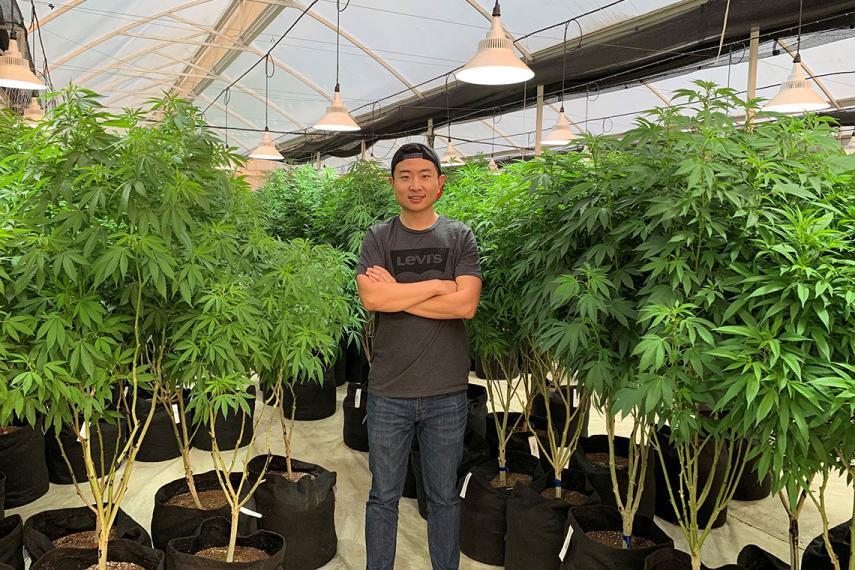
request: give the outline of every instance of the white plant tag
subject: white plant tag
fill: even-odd
[[[128,396],[129,388],[127,385],[124,388],[124,396],[126,397]]]
[[[84,423],[80,429],[80,430],[78,434],[78,441],[83,441],[88,439],[89,435],[88,424]]]
[[[466,475],[460,493],[460,498],[465,498],[466,493],[468,485],[473,474],[471,471]]]
[[[360,388],[356,390],[355,397],[355,408],[360,408],[361,406],[362,389]]]
[[[559,554],[559,559],[563,562],[566,556],[567,552],[569,548],[571,538],[573,534],[573,529],[572,524],[568,529],[565,539]]]
[[[573,389],[573,393],[572,404],[574,408],[578,408],[579,407],[580,399],[580,395],[578,385],[577,387]]]
[[[172,404],[172,409],[174,421],[177,426],[181,423],[181,418],[177,404]]]
[[[262,518],[261,514],[246,508],[247,507],[241,507],[240,509],[240,513],[245,514],[245,515],[257,518]]]
[[[528,442],[530,447],[530,454],[539,459],[540,459],[540,453],[538,444],[536,436],[533,435],[528,438]]]

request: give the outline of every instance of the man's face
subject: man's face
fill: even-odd
[[[410,158],[398,163],[393,174],[389,179],[394,191],[396,199],[402,209],[416,213],[421,212],[432,207],[441,194],[446,177],[438,174],[436,166],[429,160],[422,158]]]

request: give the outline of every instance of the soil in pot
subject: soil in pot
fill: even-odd
[[[215,427],[217,444],[220,451],[227,451],[246,446],[251,442],[254,434],[255,395],[255,387],[250,387],[251,397],[248,402],[251,413],[247,417],[242,409],[231,412],[225,418],[221,415],[216,418]],[[206,451],[212,451],[212,444],[209,425],[207,419],[203,419],[197,430],[194,424],[195,433],[192,439],[192,447]],[[193,421],[189,417],[187,421]]]
[[[256,510],[263,516],[258,521],[258,528],[276,533],[285,538],[284,567],[290,570],[311,570],[323,566],[335,557],[337,550],[337,534],[335,524],[335,494],[336,474],[317,465],[292,459],[292,470],[295,479],[290,481],[287,475],[286,457],[275,455],[271,457],[265,480],[255,492]],[[252,459],[249,464],[250,473],[256,479],[268,456],[259,456]]]
[[[490,482],[491,487],[495,489],[499,489],[503,488],[507,490],[511,490],[518,484],[525,486],[530,486],[533,480],[532,476],[528,474],[511,471],[506,474],[506,483],[502,485],[501,478],[501,474],[497,473]]]
[[[560,501],[572,507],[583,506],[599,505],[601,502],[599,495],[590,484],[585,475],[580,471],[572,469],[565,469],[562,473],[562,493],[560,498],[555,498],[555,487],[549,483],[541,493],[542,497],[549,500]],[[548,480],[554,480],[554,473],[550,471],[548,476]]]
[[[747,570],[790,570],[790,565],[774,556],[756,545],[746,545],[740,552],[737,559],[738,566]]]
[[[505,564],[505,539],[507,528],[507,504],[512,492],[508,489],[494,488],[491,483],[500,470],[496,459],[491,460],[475,468],[462,479],[460,492],[461,500],[460,537],[461,551],[469,557],[486,564],[501,565]],[[536,497],[545,486],[546,478],[538,459],[528,454],[509,452],[508,457],[508,467],[511,472],[523,473],[532,477],[530,488]]]
[[[226,570],[234,567],[234,563],[228,563],[224,561],[230,534],[230,521],[224,518],[217,517],[206,520],[200,524],[196,532],[191,537],[177,538],[170,541],[166,553],[166,567],[175,570],[205,569]],[[283,567],[286,542],[282,536],[273,532],[263,530],[247,535],[238,535],[236,550],[236,562],[240,562],[240,568],[256,570],[278,570]],[[244,559],[237,560],[238,550]]]
[[[665,426],[659,429],[658,437],[664,462],[664,467],[657,454],[655,458],[655,468],[657,489],[662,491],[657,493],[655,514],[667,521],[676,524],[678,519],[677,512],[671,502],[665,478],[666,474],[677,499],[681,469],[676,450],[668,441],[671,433],[669,427]],[[703,489],[707,483],[709,474],[713,472],[713,480],[711,489],[706,501],[700,506],[698,514],[698,528],[706,528],[709,524],[716,498],[725,483],[726,471],[726,460],[720,460],[713,465],[715,456],[715,447],[711,444],[707,444],[704,448],[699,459],[699,489]],[[711,528],[718,528],[726,523],[727,513],[727,506],[718,515],[713,523]],[[723,457],[727,455],[725,450]]]
[[[507,503],[507,527],[504,564],[507,570],[528,570],[534,568],[545,570],[557,570],[560,566],[559,554],[563,545],[565,524],[570,505],[565,499],[554,499],[554,487],[548,487],[539,493],[530,487],[518,486],[512,491]],[[594,504],[599,499],[587,483],[581,473],[568,471],[563,483],[563,497],[579,497],[580,504]]]
[[[29,426],[0,428],[3,432],[0,436],[0,472],[5,473],[4,506],[8,509],[19,507],[34,501],[49,491],[50,480],[45,457],[45,439],[40,422],[35,429]]]
[[[648,556],[645,561],[644,570],[692,570],[691,561],[691,557],[686,553],[672,548],[670,549],[661,549]],[[712,569],[704,565],[701,566],[701,570],[744,570],[743,567],[737,564],[730,564]]]
[[[87,475],[83,447],[80,434],[70,427],[63,427],[57,435],[52,429],[46,433],[46,459],[51,483],[67,485],[87,481]],[[90,426],[86,433],[90,441],[91,456],[94,462],[96,475],[100,478],[106,474],[120,455],[127,435],[127,425],[123,420],[112,423],[102,421],[95,427]],[[71,472],[60,448],[60,441],[71,467]],[[103,452],[104,459],[103,468],[107,471],[102,471],[102,464],[100,458]]]
[[[324,419],[334,415],[336,408],[336,387],[332,368],[328,367],[324,371],[322,381],[312,380],[305,378],[297,378],[293,385],[294,396],[286,385],[283,390],[283,409],[286,417],[291,418],[293,412],[294,419],[302,421],[311,421]],[[292,406],[296,397],[296,411]]]
[[[55,548],[64,547],[90,549],[97,548],[97,537],[93,534],[96,527],[96,517],[90,507],[79,507],[42,511],[28,518],[24,526],[24,544],[32,559],[36,560]],[[141,525],[120,509],[111,530],[111,539],[125,539],[148,547],[152,544],[149,535]]]
[[[832,570],[833,566],[822,535],[819,535],[811,541],[805,549],[802,559],[802,567],[806,570]],[[848,568],[850,560],[850,529],[851,521],[847,521],[830,529],[830,535],[832,547],[839,560],[841,568]]]
[[[202,510],[209,511],[220,509],[229,505],[226,495],[221,489],[213,489],[211,490],[197,492],[197,494]],[[169,506],[187,508],[196,508],[196,504],[191,493],[187,492],[171,497],[165,504]]]
[[[616,507],[609,466],[608,439],[606,435],[597,435],[580,439],[578,448],[571,458],[570,467],[583,472],[592,486],[597,492],[604,506]],[[657,491],[655,472],[655,463],[658,459],[652,447],[649,451],[641,501],[638,514],[643,516],[652,517],[655,511]],[[615,457],[619,491],[625,499],[628,485],[628,456],[629,440],[623,437],[615,437]]]
[[[0,522],[0,563],[6,564],[18,570],[24,570],[23,545],[23,523],[22,518],[18,515],[13,515]]]
[[[619,568],[623,570],[643,570],[646,558],[658,549],[673,548],[673,541],[648,517],[636,516],[633,525],[633,549],[626,550],[623,546],[622,519],[619,512],[613,508],[604,506],[570,507],[565,528],[565,536],[572,530],[569,547],[561,568],[568,570],[598,570],[604,568]]]
[[[155,494],[153,515],[151,526],[151,537],[155,548],[165,550],[170,540],[175,538],[190,537],[194,535],[200,523],[211,517],[225,517],[230,519],[231,513],[229,505],[207,509],[197,509],[190,497],[186,479],[182,477],[164,485]],[[213,507],[215,498],[223,495],[215,470],[195,475],[195,485],[198,493],[207,497],[206,501],[208,505]],[[257,528],[256,518],[241,513],[239,520],[239,533],[246,534],[254,532]],[[231,473],[232,484],[236,486],[240,483],[241,473]],[[245,508],[255,510],[255,501],[251,498]],[[177,496],[183,496],[175,506],[169,503]],[[185,496],[190,498],[189,506],[181,506],[187,504]]]
[[[490,459],[489,448],[487,443],[483,436],[476,431],[467,427],[464,437],[464,446],[462,458],[457,470],[457,476],[458,480],[463,477],[471,470]],[[416,495],[419,513],[423,519],[427,520],[427,497],[422,476],[421,456],[418,443],[414,438],[414,444],[411,452],[410,463],[412,467],[416,488]]]
[[[119,539],[109,543],[108,552],[108,568],[114,568],[118,570],[162,570],[164,557],[162,552],[131,541]],[[97,569],[98,555],[97,549],[90,550],[63,548],[56,548],[47,553],[31,566],[31,570],[88,570],[93,567]]]
[[[343,412],[344,416],[343,429],[343,441],[348,448],[365,452],[369,451],[368,433],[366,417],[367,385],[359,383],[348,383],[346,395],[343,402]]]

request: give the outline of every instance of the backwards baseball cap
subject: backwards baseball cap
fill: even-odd
[[[424,159],[433,163],[436,167],[438,174],[441,174],[440,160],[435,151],[426,145],[419,143],[407,143],[398,148],[393,157],[391,163],[391,173],[394,174],[396,165],[404,160],[418,158]]]

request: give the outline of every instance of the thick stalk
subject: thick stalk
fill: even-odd
[[[791,570],[800,570],[801,562],[801,558],[799,548],[799,516],[808,493],[802,489],[795,510],[791,510],[789,502],[783,491],[779,492],[779,497],[788,515],[789,527],[788,535],[789,541]]]
[[[190,457],[190,437],[187,426],[187,419],[184,406],[184,401],[183,392],[180,387],[176,391],[179,410],[179,416],[181,420],[181,432],[179,438],[179,442],[182,454],[182,458],[188,490],[194,502],[195,507],[199,510],[202,510],[202,506],[195,483],[195,480]]]
[[[701,563],[700,554],[696,553],[692,552],[691,557],[692,570],[701,570]]]
[[[555,479],[554,483],[555,493],[555,498],[558,499],[562,498],[562,494],[563,490],[561,482],[562,480],[563,468],[555,468]]]
[[[231,524],[229,540],[226,559],[226,563],[233,563],[234,559],[236,547],[237,534],[240,511],[236,504],[232,507],[231,520]]]

